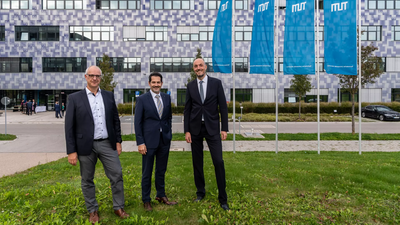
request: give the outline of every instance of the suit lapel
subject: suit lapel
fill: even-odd
[[[101,95],[102,95],[103,102],[105,115],[105,118],[109,118],[107,116],[108,105],[107,104],[108,100],[107,97],[108,97],[105,91],[102,91]]]
[[[201,103],[201,99],[199,89],[198,85],[199,87],[198,80],[196,79],[192,82],[194,82],[193,84],[195,85],[195,89],[194,87],[195,92],[196,92],[194,96],[195,96],[200,103]]]
[[[153,110],[157,116],[158,118],[159,116],[158,111],[151,93],[150,92],[150,91],[145,94],[149,95],[147,97],[147,102],[148,100],[151,106],[152,106]]]
[[[211,88],[212,78],[211,80],[209,76],[208,79],[208,80],[206,84],[207,85],[206,90],[207,90],[206,93],[206,98],[205,96],[204,102],[206,102],[209,97],[211,93]]]
[[[88,99],[87,92],[86,94],[86,89],[85,89],[81,91],[81,96],[83,103],[91,116],[91,117],[93,121],[93,116],[90,106]]]

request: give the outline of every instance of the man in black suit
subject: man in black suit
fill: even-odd
[[[197,79],[188,83],[187,87],[186,100],[184,112],[184,129],[186,142],[191,143],[192,153],[192,159],[194,172],[195,184],[197,189],[195,202],[201,201],[205,196],[205,183],[203,167],[203,139],[205,138],[209,147],[215,170],[219,195],[218,198],[222,208],[225,210],[230,210],[227,202],[226,185],[224,163],[222,155],[222,144],[221,139],[226,140],[228,129],[228,113],[225,95],[221,81],[218,79],[207,76],[206,71],[207,67],[203,59],[199,58],[193,62],[193,69],[197,75]],[[219,113],[221,116],[221,122],[222,126],[220,130]]]
[[[29,100],[27,104],[27,110],[26,111],[28,116],[31,115],[32,115],[32,102]]]
[[[90,222],[95,223],[99,220],[98,209],[99,207],[95,195],[95,186],[93,181],[95,172],[95,167],[98,158],[102,162],[106,175],[110,180],[113,199],[113,208],[116,215],[123,219],[130,216],[124,210],[124,193],[122,169],[119,157],[122,151],[121,127],[118,113],[113,93],[99,88],[102,73],[99,67],[95,66],[90,66],[85,73],[85,77],[87,84],[85,89],[69,95],[65,124],[66,147],[68,156],[68,162],[75,166],[79,160],[81,178],[81,185],[87,209],[90,214]]]
[[[154,158],[156,158],[155,179],[155,186],[157,191],[156,200],[167,205],[174,205],[178,203],[169,201],[165,193],[165,174],[167,167],[169,153],[172,136],[172,122],[171,99],[169,95],[160,92],[163,83],[161,73],[154,72],[149,75],[149,81],[150,91],[140,96],[136,100],[135,115],[134,119],[137,144],[139,153],[142,153],[142,202],[143,200],[145,210],[152,211],[150,194],[151,190],[151,181],[154,162]]]

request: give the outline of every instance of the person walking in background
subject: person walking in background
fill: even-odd
[[[151,186],[152,174],[154,162],[154,158],[156,158],[155,175],[155,186],[157,191],[156,200],[167,205],[174,205],[178,202],[169,201],[165,193],[165,175],[167,167],[169,153],[172,136],[172,122],[171,99],[169,95],[160,92],[163,83],[161,73],[154,72],[149,75],[149,81],[150,91],[140,96],[136,100],[135,115],[134,119],[136,140],[137,140],[138,151],[142,154],[142,202],[143,200],[145,210],[152,211],[150,192],[151,194]]]
[[[81,186],[87,210],[89,213],[89,221],[94,224],[99,221],[99,216],[98,212],[99,208],[96,197],[94,178],[96,165],[98,158],[102,162],[105,173],[109,180],[111,185],[113,208],[116,215],[123,219],[130,217],[124,210],[124,191],[122,169],[119,157],[122,151],[122,142],[120,121],[113,93],[99,88],[102,73],[99,67],[95,66],[90,66],[85,73],[85,77],[87,84],[85,89],[69,95],[65,123],[65,130],[66,146],[68,157],[68,161],[71,165],[75,166],[79,160],[81,178]]]
[[[31,101],[29,99],[28,102],[26,105],[26,113],[29,117],[30,114],[32,114],[32,108],[33,106]]]
[[[35,114],[36,114],[36,108],[37,104],[35,100],[36,99],[32,99],[32,109]]]
[[[56,118],[63,118],[61,115],[60,110],[60,106],[58,102],[59,101],[56,101],[55,106],[55,114]]]
[[[62,103],[61,107],[62,117],[64,117],[65,107],[64,103]]]
[[[218,189],[218,197],[221,207],[225,210],[229,210],[227,199],[224,163],[222,153],[222,144],[221,139],[226,140],[228,129],[228,111],[222,83],[219,79],[209,77],[206,73],[207,66],[201,57],[193,62],[193,68],[198,78],[190,82],[187,85],[186,99],[184,111],[184,129],[186,142],[191,144],[192,156],[195,184],[197,189],[195,202],[201,201],[205,196],[205,183],[203,167],[203,139],[205,138],[210,150],[211,155],[215,170]],[[219,115],[221,115],[221,120],[222,128],[220,129]]]
[[[23,101],[22,99],[21,104],[20,110],[23,115],[24,111],[24,99]]]

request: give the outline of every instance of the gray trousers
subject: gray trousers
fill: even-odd
[[[103,141],[94,141],[93,146],[92,153],[87,156],[78,156],[80,164],[81,180],[81,185],[82,191],[85,201],[86,206],[89,213],[96,211],[98,211],[98,205],[95,194],[95,186],[93,181],[95,172],[95,167],[98,158],[102,162],[105,172],[106,176],[110,179],[113,201],[113,209],[116,210],[124,208],[124,191],[123,182],[122,169],[117,150],[113,150],[108,139]]]

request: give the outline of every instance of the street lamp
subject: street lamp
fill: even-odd
[[[240,103],[241,115],[239,118],[239,134],[241,134],[241,124],[242,114],[242,110],[243,108],[242,103]]]
[[[146,93],[146,83],[144,86],[144,93]],[[144,76],[146,76],[146,73],[143,73]],[[146,77],[145,80],[146,82]]]

